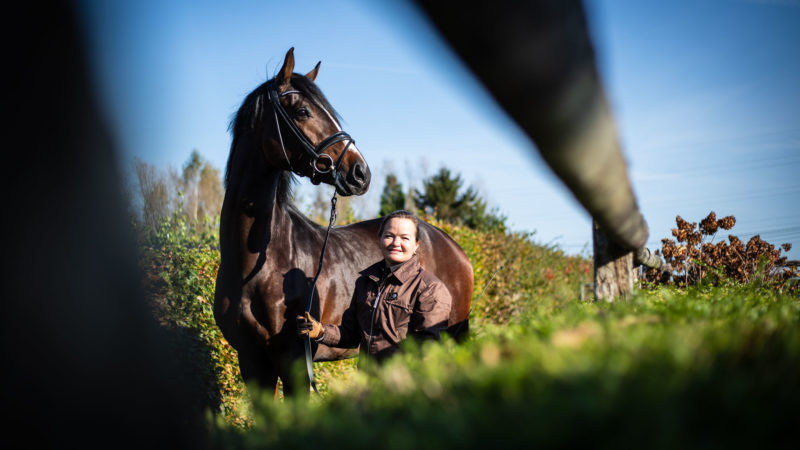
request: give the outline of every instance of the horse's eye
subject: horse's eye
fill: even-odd
[[[295,114],[296,118],[300,119],[304,119],[310,117],[311,115],[310,111],[307,108],[303,107],[298,110]]]

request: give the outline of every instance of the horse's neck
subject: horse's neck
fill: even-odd
[[[280,192],[284,189],[289,189],[285,186],[281,186],[281,182],[286,182],[286,180],[282,180],[282,173],[278,170],[267,173],[266,178],[265,188],[260,194],[265,202],[263,213],[269,227],[268,233],[272,236],[279,237],[282,241],[286,241],[290,238],[287,234],[293,232],[294,222],[294,209],[289,198],[280,198],[285,195]]]
[[[241,243],[249,240],[251,244],[259,240],[259,245],[250,246],[249,250],[264,250],[277,239],[283,244],[289,245],[292,241],[292,234],[299,228],[306,230],[318,228],[295,209],[285,191],[288,187],[281,184],[287,182],[280,171],[275,169],[268,169],[263,172],[241,183],[229,192],[226,192],[224,221],[221,225],[228,232],[227,237]]]

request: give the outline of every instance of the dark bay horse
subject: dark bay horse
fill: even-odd
[[[275,388],[280,377],[286,393],[293,392],[291,368],[304,354],[303,343],[296,333],[295,317],[306,309],[326,230],[305,217],[292,203],[290,188],[295,174],[310,178],[314,184],[325,183],[334,186],[339,196],[360,195],[367,191],[370,181],[369,167],[350,137],[341,129],[333,109],[314,83],[320,64],[305,76],[293,73],[294,65],[293,49],[289,49],[278,74],[247,95],[232,123],[232,144],[225,175],[226,191],[221,215],[220,232],[221,262],[216,282],[215,318],[225,337],[238,352],[241,371],[245,381],[256,381],[264,388]],[[382,258],[377,239],[379,219],[331,228],[322,271],[315,287],[311,313],[324,322],[338,324],[350,303],[355,280],[360,271]],[[473,288],[473,268],[462,250],[444,231],[420,222],[421,262],[447,285],[454,301],[448,328],[465,333]],[[314,344],[314,361],[337,360],[355,356],[357,349],[338,349]]]

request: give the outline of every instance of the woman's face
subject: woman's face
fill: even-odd
[[[419,242],[416,235],[416,228],[413,221],[405,218],[392,218],[386,223],[383,231],[381,237],[380,245],[386,262],[390,265],[398,264],[409,260],[415,253],[419,246]]]

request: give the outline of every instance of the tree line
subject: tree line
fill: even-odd
[[[135,223],[148,229],[156,229],[164,219],[177,216],[196,229],[208,231],[217,226],[217,218],[221,209],[224,192],[220,170],[202,156],[197,150],[193,150],[180,170],[169,168],[165,169],[138,159],[134,159],[136,186],[131,191],[132,216]],[[387,174],[381,195],[378,215],[383,216],[397,209],[408,209],[416,212],[422,217],[479,230],[490,230],[505,231],[506,218],[495,209],[489,210],[486,202],[472,185],[465,187],[461,175],[443,166],[437,173],[423,180],[421,189],[413,188],[405,189],[394,173]],[[309,218],[321,224],[327,224],[330,201],[318,191],[306,213]],[[339,200],[339,223],[347,223],[368,218],[355,216],[347,197]]]
[[[180,171],[171,168],[165,169],[135,158],[133,163],[137,184],[131,193],[132,217],[136,224],[149,229],[156,229],[163,220],[177,216],[193,227],[206,230],[216,227],[216,218],[220,213],[224,192],[220,171],[201,156],[198,150],[193,150]]]

